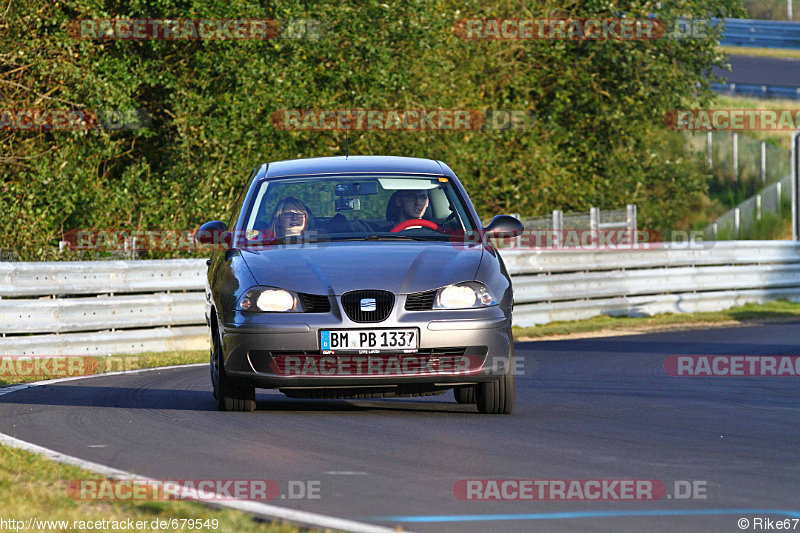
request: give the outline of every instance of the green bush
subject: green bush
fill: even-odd
[[[13,3],[0,23],[2,63],[0,67],[0,91],[4,109],[145,109],[152,119],[147,128],[130,131],[15,131],[0,136],[0,248],[16,250],[24,260],[58,258],[57,244],[67,231],[77,229],[190,229],[209,219],[227,219],[227,211],[244,179],[257,164],[280,159],[344,154],[343,132],[279,131],[269,121],[274,112],[284,109],[528,109],[532,122],[526,130],[402,132],[378,131],[351,133],[350,154],[389,154],[436,158],[446,161],[465,183],[483,219],[501,211],[537,215],[559,210],[614,209],[631,202],[639,205],[640,227],[666,229],[681,221],[706,188],[704,175],[684,156],[677,135],[666,130],[663,117],[668,110],[706,104],[711,97],[706,72],[724,60],[715,50],[716,38],[644,41],[468,41],[454,35],[453,24],[464,17],[613,17],[622,12],[637,19],[658,11],[660,18],[742,15],[739,0],[664,2],[587,0],[546,1],[533,6],[507,1],[345,1],[327,5],[289,0],[274,8],[243,0],[68,0]],[[320,19],[329,31],[318,40],[214,41],[76,41],[66,30],[70,19],[117,17]],[[163,252],[152,256],[166,257],[182,254]]]

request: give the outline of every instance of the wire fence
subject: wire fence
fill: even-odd
[[[787,176],[780,180],[775,182],[730,210],[704,229],[704,240],[713,240],[746,239],[753,236],[755,225],[764,218],[767,213],[778,214],[785,210],[789,211],[791,207],[791,176]]]
[[[591,230],[616,228],[633,230],[637,230],[636,217],[636,206],[632,204],[623,209],[605,210],[593,207],[587,212],[572,212],[564,213],[560,210],[555,210],[550,215],[534,217],[522,217],[518,215],[512,215],[519,219],[526,230],[552,230],[556,231],[573,229],[580,230]]]
[[[690,134],[687,140],[689,149],[698,158],[704,160],[711,176],[709,184],[710,195],[731,208],[703,231],[705,240],[761,238],[755,228],[768,215],[780,215],[783,210],[788,210],[787,203],[791,201],[791,151],[770,142],[728,131],[714,131]]]
[[[712,176],[712,186],[729,188],[737,184],[753,194],[763,188],[782,179],[790,173],[790,159],[789,150],[769,142],[742,135],[736,132],[722,131],[691,133],[688,138],[688,148],[699,158],[704,160]]]
[[[575,230],[587,230],[592,231],[617,229],[628,230],[633,244],[637,243],[637,206],[633,204],[628,204],[625,209],[605,210],[592,206],[588,212],[571,212],[565,213],[560,210],[554,210],[550,215],[530,217],[523,217],[518,214],[511,214],[522,222],[525,232],[552,232],[556,234],[562,234],[566,231]],[[498,241],[494,243],[499,249],[514,246],[520,247],[521,236],[515,241]],[[484,225],[488,225],[489,221],[484,221]]]

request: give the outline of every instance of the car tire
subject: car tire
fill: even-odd
[[[477,400],[476,399],[476,386],[458,386],[453,389],[455,399],[457,403],[464,404],[475,404]]]
[[[487,414],[511,414],[515,406],[515,380],[513,360],[513,351],[509,358],[509,363],[506,368],[506,374],[498,380],[485,383],[481,383],[475,386],[477,408],[480,413]]]
[[[254,411],[256,406],[255,397],[255,387],[250,387],[240,386],[232,383],[225,371],[222,361],[222,352],[219,334],[212,329],[211,375],[214,392],[214,398],[216,399],[218,409],[222,411],[245,411],[250,412]]]

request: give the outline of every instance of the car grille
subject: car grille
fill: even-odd
[[[437,290],[433,290],[429,291],[410,294],[406,297],[405,310],[410,311],[416,311],[431,310]]]
[[[343,307],[349,318],[355,322],[368,323],[380,322],[386,319],[392,310],[394,303],[394,296],[391,292],[378,290],[358,290],[343,294],[341,298]],[[362,300],[374,298],[375,302],[374,310],[362,310]]]
[[[325,313],[330,312],[331,309],[329,297],[325,295],[317,295],[301,293],[298,293],[304,311],[310,313]]]
[[[413,354],[406,354],[385,352],[375,357],[387,356],[402,357],[414,356],[429,359],[441,359],[441,361],[463,356],[473,356],[485,357],[488,351],[486,346],[472,346],[470,347],[441,347],[420,349]],[[260,373],[274,373],[275,371],[272,367],[272,362],[288,356],[303,356],[322,357],[322,351],[318,350],[250,350],[248,354],[248,358],[254,370]],[[329,357],[340,357],[338,356],[325,356]],[[344,356],[349,358],[352,356]]]

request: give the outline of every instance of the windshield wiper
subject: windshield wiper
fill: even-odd
[[[245,248],[252,248],[267,247],[276,245],[312,243],[317,242],[324,242],[330,239],[322,238],[311,236],[306,237],[301,237],[278,238],[259,240],[255,240],[243,243],[240,247]]]

